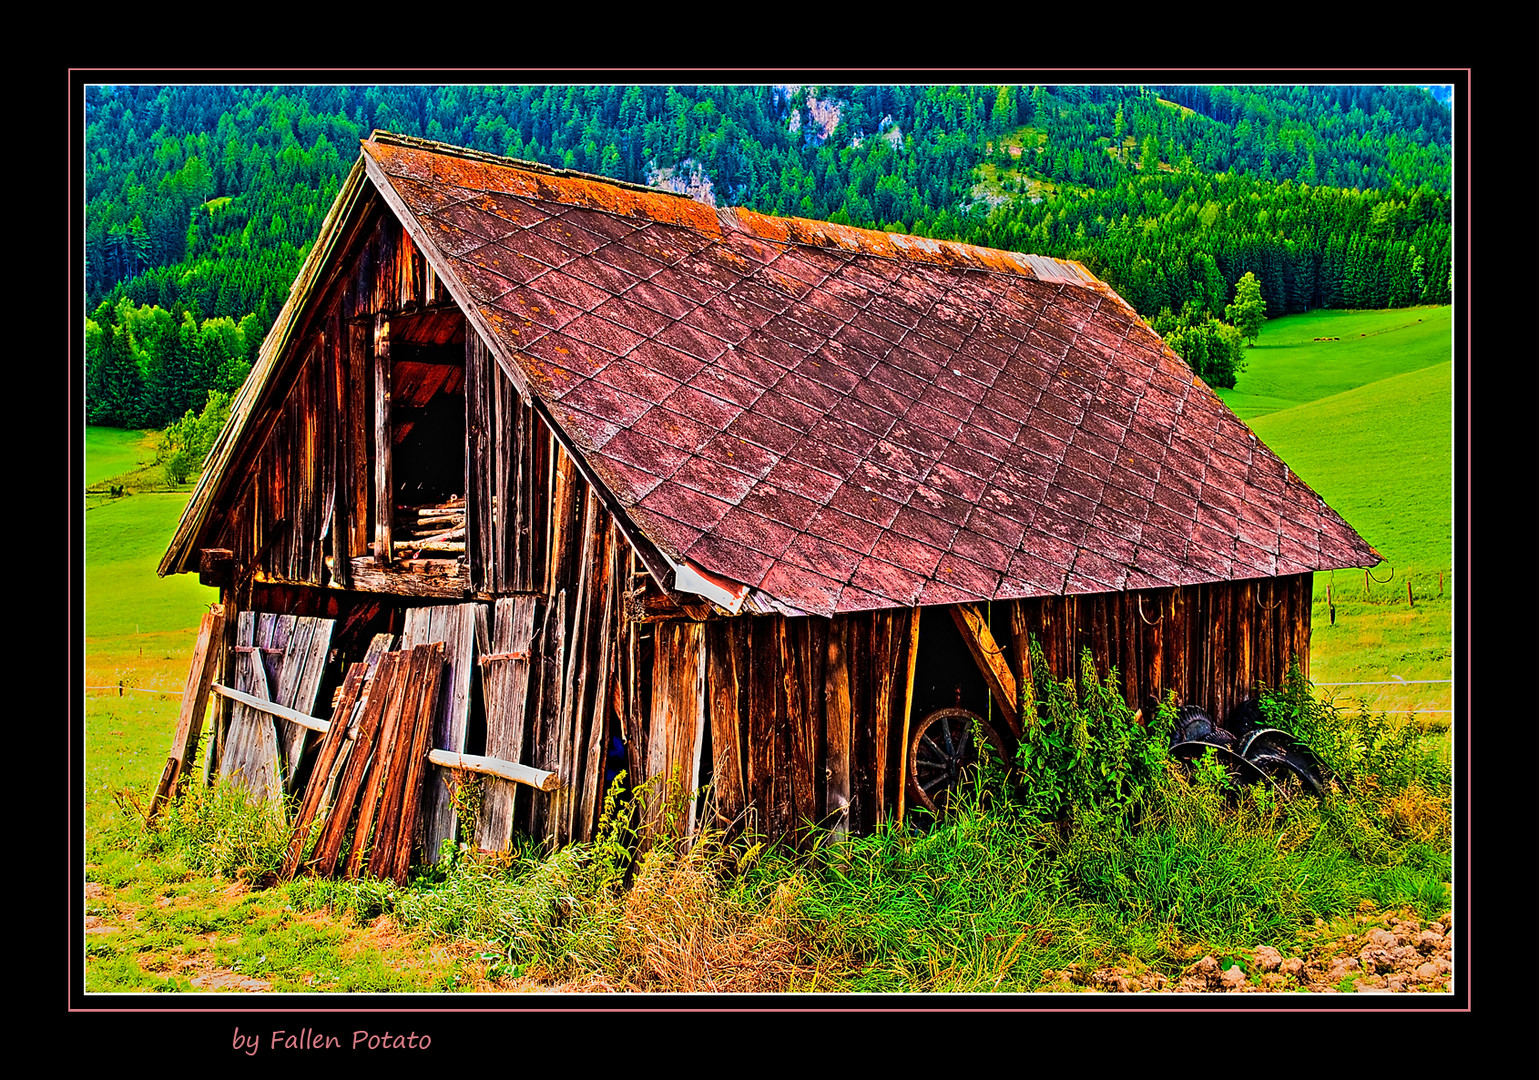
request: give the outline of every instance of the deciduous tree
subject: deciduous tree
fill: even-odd
[[[1247,272],[1236,285],[1236,295],[1234,303],[1226,307],[1225,315],[1249,346],[1253,346],[1265,319],[1266,303],[1262,295],[1260,283],[1252,272]]]

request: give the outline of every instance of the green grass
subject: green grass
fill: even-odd
[[[192,979],[206,975],[259,979],[274,991],[409,992],[467,989],[474,966],[471,954],[398,931],[389,920],[374,923],[300,910],[282,889],[249,891],[231,880],[258,873],[272,858],[228,804],[196,822],[185,822],[156,839],[140,834],[144,799],[158,778],[167,753],[202,612],[218,595],[192,575],[156,576],[157,567],[189,496],[186,490],[168,492],[153,460],[153,432],[129,432],[87,427],[85,469],[88,487],[125,485],[131,494],[114,499],[102,493],[85,495],[85,820],[89,918],[103,920],[86,938],[85,989],[93,993],[193,991]]]
[[[140,465],[153,459],[156,433],[152,431],[127,430],[97,426],[87,426],[84,439],[85,463],[85,482],[88,487],[93,487],[132,471]]]
[[[1317,312],[1268,320],[1234,391],[1218,391],[1243,420],[1376,549],[1385,560],[1367,579],[1359,570],[1316,574],[1310,676],[1323,683],[1451,678],[1452,673],[1453,535],[1451,308],[1439,307],[1388,311]],[[1380,707],[1446,717],[1453,697],[1450,685],[1344,687],[1339,692],[1348,699],[1363,697]],[[1326,597],[1328,587],[1336,608],[1334,624]],[[1340,341],[1316,342],[1315,337],[1339,337]],[[1406,597],[1409,582],[1415,606]]]
[[[187,501],[186,492],[138,494],[88,505],[86,512],[86,628],[88,657],[92,640],[150,633],[195,631],[207,605],[217,601],[217,590],[200,585],[195,574],[180,574],[161,579],[155,572]]]
[[[1255,419],[1250,423],[1256,433],[1396,567],[1398,578],[1416,572],[1423,590],[1436,587],[1436,572],[1452,569],[1452,366],[1446,361]]]
[[[1218,394],[1244,420],[1362,387],[1380,380],[1452,360],[1452,308],[1446,306],[1376,311],[1319,311],[1267,320],[1255,347],[1244,350],[1247,363],[1233,390],[1218,390]],[[1320,337],[1337,337],[1337,341],[1315,341]]]
[[[217,591],[198,584],[195,574],[159,579],[155,570],[188,496],[184,493],[154,493],[88,501],[85,516],[85,625],[84,629],[86,806],[88,831],[121,829],[133,817],[114,801],[114,794],[122,790],[147,791],[159,776],[174,728],[201,613],[217,598]],[[110,460],[123,463],[122,447],[132,440],[102,437],[98,429],[87,429],[87,447],[104,446]],[[88,472],[99,471],[88,457]]]

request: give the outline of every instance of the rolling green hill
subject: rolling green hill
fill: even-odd
[[[1451,306],[1374,311],[1318,311],[1268,320],[1255,348],[1245,350],[1247,364],[1233,390],[1218,390],[1218,394],[1245,421],[1451,359]]]
[[[1322,683],[1451,678],[1453,530],[1451,307],[1385,311],[1318,312],[1269,320],[1235,389],[1219,394],[1283,459],[1380,552],[1384,561],[1368,575],[1349,570],[1316,575],[1311,650],[1311,678]],[[1441,716],[1451,707],[1451,687],[1435,684],[1344,687],[1338,692],[1383,709],[1410,709]]]

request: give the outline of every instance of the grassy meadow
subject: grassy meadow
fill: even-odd
[[[1452,700],[1451,684],[1419,681],[1452,678],[1453,546],[1452,311],[1448,306],[1377,311],[1323,311],[1268,320],[1233,390],[1218,391],[1227,404],[1382,555],[1385,561],[1368,575],[1350,570],[1316,575],[1310,674],[1316,683],[1407,683],[1327,688],[1340,698],[1390,710],[1415,710],[1428,723],[1448,718]]]
[[[1237,956],[1261,943],[1287,947],[1313,933],[1362,931],[1363,912],[1396,908],[1435,918],[1449,908],[1447,736],[1358,710],[1300,709],[1294,720],[1343,776],[1372,778],[1355,793],[1327,801],[1224,790],[1223,778],[1155,769],[1132,800],[1086,801],[1044,822],[1001,796],[1033,792],[997,779],[951,819],[926,831],[896,830],[800,854],[710,842],[688,851],[663,842],[634,862],[618,816],[604,839],[550,856],[522,850],[500,867],[469,859],[424,871],[404,889],[375,882],[297,882],[269,889],[255,886],[281,846],[260,814],[198,787],[153,836],[140,833],[141,807],[163,764],[199,619],[215,595],[188,574],[162,580],[154,573],[188,493],[166,490],[153,465],[154,434],[91,429],[86,434],[85,554],[86,990],[92,992],[243,990],[356,992],[579,989],[709,991],[1071,991],[1087,988],[1078,975],[1108,965],[1174,975],[1204,955]],[[1318,574],[1310,673],[1317,682],[1448,678],[1452,670],[1450,314],[1447,308],[1300,315],[1268,322],[1228,403],[1386,558],[1365,588],[1361,573]],[[1448,686],[1343,688],[1338,701],[1372,700],[1385,710],[1451,708]],[[1092,732],[1089,756],[1108,765],[1099,775],[1127,775],[1130,737]],[[117,499],[103,493],[109,480],[134,492]],[[1131,719],[1119,714],[1101,720],[1125,733]]]

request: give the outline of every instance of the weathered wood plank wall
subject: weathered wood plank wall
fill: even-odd
[[[1200,704],[1219,718],[1260,687],[1280,685],[1295,658],[1307,676],[1312,574],[1269,579],[1216,583],[1134,592],[1012,601],[1004,618],[995,603],[994,624],[1010,628],[1009,654],[1017,676],[1027,669],[1025,650],[1027,634],[1038,638],[1050,671],[1060,680],[1077,674],[1082,649],[1090,648],[1100,677],[1116,666],[1128,704],[1138,709],[1174,690],[1180,702]]]
[[[901,609],[819,619],[770,616],[727,619],[705,623],[702,699],[709,736],[715,825],[746,824],[773,837],[794,836],[811,821],[847,832],[867,832],[900,808],[908,665],[917,614]],[[1135,709],[1173,689],[1180,701],[1198,703],[1220,716],[1261,687],[1280,683],[1294,658],[1307,668],[1311,579],[1308,574],[1274,580],[1211,584],[1133,593],[1035,599],[994,605],[994,626],[1016,680],[1029,675],[1026,638],[1037,636],[1049,672],[1057,679],[1077,677],[1082,650],[1090,648],[1099,675],[1117,667],[1126,698]],[[699,748],[679,744],[687,693],[678,672],[693,669],[699,645],[686,620],[655,623],[653,702],[648,740],[664,739],[667,747],[646,756],[651,775],[689,759]],[[916,664],[928,662],[921,643]]]
[[[380,515],[377,503],[389,478],[377,470],[379,382],[388,380],[388,368],[379,364],[380,343],[388,340],[390,317],[419,312],[449,300],[425,260],[392,216],[375,212],[364,215],[338,273],[326,282],[302,321],[297,343],[272,386],[282,397],[263,428],[249,431],[242,454],[227,473],[241,484],[218,500],[227,508],[217,546],[230,547],[240,568],[282,581],[328,585],[327,555],[342,585],[350,585],[345,559],[368,554],[373,528],[389,529],[389,514]]]

